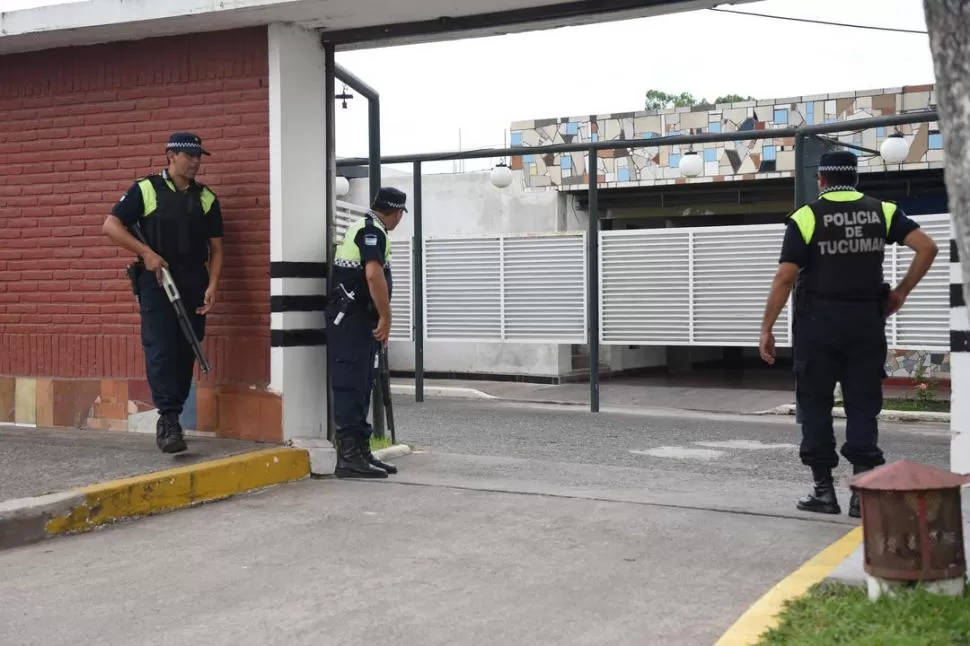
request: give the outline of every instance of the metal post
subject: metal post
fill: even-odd
[[[587,248],[587,276],[588,282],[587,293],[588,339],[590,394],[590,412],[599,412],[599,291],[598,260],[599,244],[598,183],[598,152],[592,148],[589,152],[588,217]]]
[[[368,102],[368,127],[369,155],[368,159],[369,173],[369,194],[368,205],[374,200],[381,185],[381,175],[380,108],[379,93],[354,74],[341,66],[335,65],[335,76],[366,98]],[[378,371],[374,370],[375,378],[372,382],[372,423],[375,437],[384,438],[385,420],[385,414],[379,386],[379,381],[376,376]]]
[[[796,208],[813,201],[818,198],[818,188],[813,169],[817,168],[817,163],[821,155],[836,147],[841,146],[841,142],[833,141],[808,134],[796,135],[795,151],[796,155],[795,192]]]
[[[335,142],[335,46],[331,43],[323,42],[325,61],[325,151],[326,167],[325,188],[326,204],[325,211],[326,229],[325,233],[326,255],[326,289],[329,290],[332,284],[332,273],[334,250],[333,237],[335,222],[336,199],[335,194],[336,161]],[[333,443],[335,437],[335,423],[332,398],[332,375],[329,367],[331,349],[328,341],[326,345],[327,366],[326,367],[327,439]]]
[[[423,273],[423,233],[422,210],[422,162],[416,161],[413,165],[413,213],[412,272],[414,289],[413,294],[413,310],[415,319],[413,327],[415,335],[414,346],[415,381],[415,402],[424,402],[424,321],[423,300],[424,296]]]
[[[382,182],[381,147],[380,100],[375,92],[369,99],[368,114],[369,168],[369,187],[371,201],[375,198]]]

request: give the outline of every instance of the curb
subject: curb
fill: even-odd
[[[381,460],[387,460],[405,456],[414,453],[408,444],[398,444],[386,448],[375,451],[373,453],[375,457]]]
[[[433,396],[472,399],[497,399],[499,398],[480,390],[464,387],[440,386],[425,386],[424,391],[425,395]],[[416,390],[415,386],[411,384],[391,384],[391,394],[414,394]]]
[[[861,545],[863,538],[862,527],[858,526],[819,553],[777,584],[750,607],[721,637],[714,646],[752,646],[757,643],[762,634],[777,625],[777,615],[783,611],[785,602],[802,596],[814,585],[821,582],[836,569]]]
[[[230,497],[234,495],[305,478],[310,474],[309,452],[298,449],[282,447],[252,452],[108,482],[43,496],[0,502],[0,549],[25,545],[61,535],[86,532],[112,522],[165,512]]]
[[[309,475],[320,477],[334,476],[336,466],[336,450],[331,442],[322,438],[293,438],[287,442],[287,445],[306,452],[308,456],[309,466]],[[406,444],[398,444],[386,448],[373,451],[374,456],[382,460],[388,460],[407,455],[412,453],[411,447]]]
[[[946,422],[951,422],[951,414],[943,412],[883,410],[876,418],[881,421],[913,421]],[[795,404],[789,404],[762,411],[758,411],[753,414],[757,415],[795,415]],[[845,418],[845,409],[841,407],[835,407],[832,412],[834,418]]]

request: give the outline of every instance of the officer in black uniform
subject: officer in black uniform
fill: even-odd
[[[776,357],[772,329],[795,284],[795,318],[793,322],[793,351],[797,396],[802,418],[801,462],[812,469],[815,490],[797,502],[800,510],[832,514],[841,513],[831,472],[839,464],[832,418],[835,382],[841,383],[847,418],[846,439],[840,450],[857,474],[886,463],[878,442],[877,417],[883,406],[882,382],[887,353],[886,318],[898,311],[931,266],[938,247],[898,206],[857,192],[857,157],[849,151],[826,152],[820,159],[817,177],[821,197],[789,214],[779,265],[766,306],[760,340],[760,356],[771,365]],[[916,252],[905,278],[892,290],[882,281],[886,243],[906,245]],[[860,517],[858,496],[852,494],[849,516]]]
[[[166,147],[167,167],[160,172],[137,180],[114,206],[103,227],[104,233],[115,243],[140,257],[133,280],[140,302],[142,342],[144,346],[147,378],[159,417],[156,436],[158,448],[165,453],[177,453],[187,449],[179,419],[191,387],[195,357],[190,344],[183,335],[174,309],[161,285],[160,269],[167,266],[180,293],[194,331],[200,342],[204,339],[205,317],[214,305],[223,263],[223,220],[219,201],[210,188],[195,181],[202,155],[208,155],[197,135],[178,131],[171,136]],[[128,228],[138,222],[149,246],[142,244]]]
[[[373,430],[367,419],[373,382],[374,364],[379,343],[386,345],[391,325],[390,301],[392,292],[391,247],[388,233],[396,228],[406,211],[406,194],[396,188],[382,187],[373,201],[372,207],[365,216],[349,226],[340,245],[335,250],[330,304],[327,313],[327,331],[338,457],[335,472],[336,477],[384,478],[397,472],[397,467],[376,459],[370,448],[370,438]]]

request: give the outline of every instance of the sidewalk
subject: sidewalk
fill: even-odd
[[[266,446],[252,442],[187,436],[188,451],[174,455],[163,454],[156,448],[154,435],[128,432],[63,429],[24,428],[0,425],[0,501],[38,496],[159,470],[188,465],[264,448]]]
[[[91,430],[28,428],[0,425],[0,549],[23,546],[58,535],[88,531],[104,524],[181,508],[308,477],[310,472],[310,457],[306,450],[244,441],[188,436],[189,451],[169,456],[156,449],[154,434]]]
[[[767,375],[762,372],[747,373],[741,372],[727,373],[707,372],[698,374],[608,379],[600,381],[600,407],[605,408],[632,408],[676,410],[716,413],[757,414],[775,410],[776,414],[784,414],[780,408],[794,405],[793,385],[787,375]],[[589,382],[550,385],[520,382],[440,379],[425,379],[424,386],[426,397],[452,397],[502,400],[565,405],[588,406],[590,395]],[[392,389],[396,394],[413,395],[415,390],[413,378],[392,378]],[[910,387],[887,385],[884,389],[884,398],[912,397],[914,391]],[[950,392],[936,393],[937,399],[949,400]]]

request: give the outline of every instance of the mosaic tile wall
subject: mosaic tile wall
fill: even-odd
[[[874,90],[662,110],[534,120],[511,124],[511,147],[536,147],[555,143],[592,142],[601,140],[644,139],[684,134],[749,131],[845,121],[922,110],[936,105],[934,85],[924,85]],[[647,147],[634,150],[600,151],[598,163],[598,182],[608,188],[792,177],[795,169],[794,138],[783,138],[694,145],[693,149],[704,157],[704,174],[696,178],[682,178],[677,165],[688,146]],[[512,169],[520,171],[527,186],[533,189],[584,189],[588,183],[589,161],[586,152],[512,157]],[[943,143],[937,122],[899,126],[911,146],[909,156],[902,165],[889,165],[890,170],[943,168]],[[830,136],[875,150],[895,129],[879,128]],[[860,173],[887,169],[880,157],[854,150],[859,157]]]
[[[111,379],[68,379],[0,376],[0,422],[51,427],[154,433],[158,414],[152,403],[148,384],[143,380]],[[282,442],[282,400],[280,395],[242,386],[202,384],[194,384],[180,420],[185,430],[204,435],[276,443]]]
[[[950,354],[942,352],[933,353],[924,351],[900,350],[891,350],[889,354],[885,368],[887,375],[891,378],[902,378],[907,379],[914,378],[918,367],[922,365],[925,371],[923,377],[948,380],[950,376]]]

